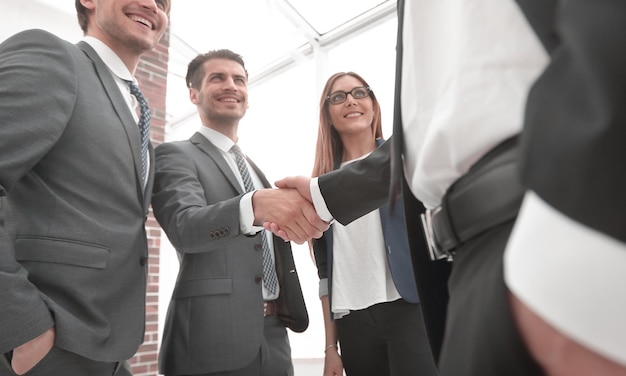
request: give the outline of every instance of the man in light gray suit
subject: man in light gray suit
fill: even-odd
[[[218,50],[197,56],[189,65],[186,79],[191,100],[197,107],[203,125],[189,140],[161,144],[156,149],[156,171],[152,205],[155,215],[179,254],[181,266],[167,316],[159,360],[159,371],[166,375],[260,375],[269,376],[294,375],[286,327],[298,333],[308,327],[308,316],[289,243],[267,235],[260,225],[269,217],[282,221],[296,213],[304,214],[300,221],[287,226],[295,238],[306,238],[306,232],[318,237],[329,226],[318,218],[313,207],[294,190],[267,189],[270,185],[262,172],[238,148],[238,126],[248,107],[247,75],[242,57],[229,50]]]
[[[141,54],[154,48],[168,24],[170,0],[75,0],[79,22],[86,38],[75,46],[41,30],[31,30],[19,33],[0,44],[0,303],[0,374],[5,375],[122,375],[130,374],[127,359],[133,356],[143,340],[148,250],[144,224],[147,217],[153,178],[152,153],[146,141],[142,146],[139,124],[148,124],[145,99],[138,93],[131,94],[130,82],[135,85],[133,75]],[[135,111],[143,106],[143,117]]]

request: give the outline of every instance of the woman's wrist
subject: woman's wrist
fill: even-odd
[[[334,348],[336,351],[338,348],[339,347],[335,344],[329,344],[331,345],[327,345],[324,350],[324,353],[327,353],[328,350],[332,348]]]

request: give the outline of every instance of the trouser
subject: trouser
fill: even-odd
[[[439,361],[440,376],[525,376],[544,375],[526,349],[515,325],[507,298],[508,292],[504,282],[503,271],[503,253],[513,225],[513,220],[490,230],[486,233],[463,244],[456,252],[448,285],[450,297],[448,305],[446,328],[441,355]]]
[[[503,255],[523,198],[524,190],[519,179],[517,145],[516,137],[503,142],[478,161],[467,174],[456,181],[443,198],[441,207],[430,212],[432,235],[428,237],[431,245],[435,245],[433,253],[447,254],[454,261],[448,282],[449,297],[443,343],[438,365],[442,376],[521,376],[544,375],[526,349],[514,321],[508,299],[508,291],[504,282]]]
[[[54,346],[44,358],[23,376],[66,376],[70,375],[75,376],[132,376],[130,366],[127,361],[119,362],[105,362],[95,361]],[[0,357],[0,375],[14,376],[17,374],[11,369],[9,356],[4,355]]]
[[[361,310],[352,311],[347,315],[335,321],[340,345],[343,364],[347,376],[404,376],[408,375],[431,376],[436,376],[437,372],[426,334],[423,320],[420,305],[408,303],[402,299],[396,301],[377,304]]]
[[[293,364],[291,358],[291,349],[286,329],[284,325],[276,315],[265,316],[264,323],[264,340],[258,354],[251,363],[240,369],[214,373],[204,374],[197,374],[192,376],[294,376]]]

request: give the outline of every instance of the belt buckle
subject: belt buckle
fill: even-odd
[[[420,215],[422,223],[423,228],[426,238],[429,254],[431,261],[435,261],[445,259],[450,262],[453,261],[453,257],[452,253],[446,251],[440,248],[435,238],[432,223],[432,217],[438,213],[441,209],[441,206],[440,206],[433,210],[427,209],[425,213]]]

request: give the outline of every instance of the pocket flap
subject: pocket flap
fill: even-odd
[[[20,262],[43,262],[63,264],[85,267],[100,269],[106,268],[109,260],[109,250],[107,247],[65,239],[30,237],[21,237],[16,240],[15,246],[16,260]]]
[[[174,299],[183,298],[187,298],[197,296],[224,294],[230,294],[232,291],[232,278],[205,278],[203,279],[199,279],[179,282],[176,286],[173,295]]]

